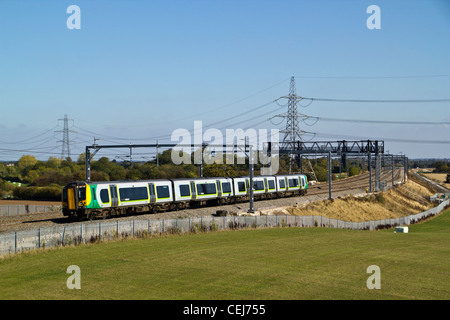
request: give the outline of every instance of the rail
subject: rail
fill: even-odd
[[[427,185],[433,187],[431,188],[437,189],[438,192],[443,193],[449,193],[450,191],[450,190],[431,180],[415,172],[413,172],[413,176],[415,177]]]

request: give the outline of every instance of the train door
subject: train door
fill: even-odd
[[[264,185],[265,193],[269,192],[268,191],[268,179],[266,178],[264,178]]]
[[[149,189],[150,199],[150,203],[156,203],[156,200],[155,187],[154,183],[149,183],[148,185]]]
[[[191,193],[191,199],[196,199],[197,197],[197,193],[195,183],[194,181],[190,181]]]
[[[76,208],[77,201],[76,200],[76,194],[74,190],[74,187],[70,186],[72,187],[67,188],[67,206],[69,210],[75,210]]]
[[[222,195],[222,189],[221,182],[220,180],[216,180],[216,184],[218,197],[221,197]]]
[[[115,207],[118,206],[118,198],[117,185],[110,185],[111,201],[111,207]]]

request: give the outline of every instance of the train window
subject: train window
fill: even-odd
[[[273,180],[270,180],[268,181],[269,189],[275,189],[275,182]]]
[[[166,185],[162,186],[158,186],[156,187],[157,195],[158,198],[169,198],[170,196],[169,187]]]
[[[254,190],[264,190],[264,181],[254,181]]]
[[[84,187],[79,187],[78,192],[78,196],[79,200],[86,200],[86,188]]]
[[[201,184],[197,184],[197,191],[199,195],[206,194],[215,194],[216,192],[216,184],[214,183],[203,183]]]
[[[231,184],[228,182],[222,184],[223,193],[231,193]]]
[[[208,183],[204,185],[205,194],[215,194],[216,192],[216,184],[214,183]]]
[[[147,187],[130,187],[128,188],[121,188],[119,189],[120,197],[120,201],[128,201],[143,200],[147,200],[148,198],[148,194]]]
[[[191,196],[190,195],[190,190],[189,185],[180,185],[179,188],[180,192],[180,196],[183,197]]]
[[[300,184],[298,184],[298,179],[294,178],[295,179],[289,179],[289,187],[296,187]]]
[[[102,203],[109,203],[110,199],[109,201],[109,194],[107,189],[102,189],[100,192],[100,199]]]
[[[239,192],[244,192],[246,191],[245,187],[245,183],[243,182],[238,182],[238,188]]]
[[[281,189],[285,189],[285,180],[283,179],[281,180],[279,180],[279,184]]]
[[[197,184],[196,186],[197,190],[197,194],[202,195],[205,193],[204,188],[204,184]]]

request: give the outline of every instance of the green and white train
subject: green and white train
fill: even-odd
[[[226,204],[247,201],[249,200],[249,190],[250,178],[246,177],[222,178],[163,179],[135,181],[73,182],[68,184],[63,188],[62,197],[62,207],[63,215],[72,218],[84,218],[107,217],[116,215],[133,214],[143,212],[160,212],[217,204]],[[301,174],[291,175],[253,176],[253,192],[255,200],[278,198],[289,196],[306,194],[308,186],[307,176]]]

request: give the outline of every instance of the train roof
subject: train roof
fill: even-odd
[[[83,181],[75,181],[67,184],[67,185],[76,184],[78,185],[87,183],[90,184],[106,184],[129,183],[133,183],[133,182],[137,183],[148,182],[148,183],[153,182],[174,181],[199,180],[217,180],[222,179],[245,178],[249,178],[249,176],[236,176],[232,177],[204,177],[182,178],[164,179],[160,178],[156,179],[134,180],[124,180],[102,181],[89,181],[91,182]],[[277,176],[306,176],[303,174],[299,173],[297,174],[290,174],[268,175],[255,175],[254,178],[265,178]]]

